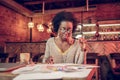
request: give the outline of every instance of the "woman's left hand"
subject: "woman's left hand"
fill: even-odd
[[[69,44],[73,44],[74,43],[74,39],[72,37],[68,37],[67,40]]]
[[[86,44],[87,40],[84,38],[79,38],[79,41],[82,46],[82,50],[84,50],[85,52],[86,48]]]

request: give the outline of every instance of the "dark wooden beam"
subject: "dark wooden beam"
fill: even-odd
[[[55,3],[60,2],[69,1],[67,0],[40,0],[42,1],[37,1],[29,2],[25,2],[24,5],[31,5],[38,4],[42,4],[43,2],[48,3],[57,2]],[[71,1],[77,1],[75,0],[68,0]]]
[[[79,7],[75,8],[68,8],[60,9],[50,10],[46,10],[44,11],[44,15],[53,14],[55,14],[61,11],[65,11],[74,12],[86,12],[86,10],[87,12],[86,7]],[[34,17],[39,16],[43,15],[42,14],[42,12],[40,13],[36,13],[33,15]],[[89,8],[89,11],[95,11],[96,10],[96,6],[95,8]]]
[[[7,7],[12,9],[19,13],[20,13],[26,16],[30,16],[33,15],[33,12],[25,8],[19,4],[17,3],[13,0],[0,0],[0,3],[6,6]]]

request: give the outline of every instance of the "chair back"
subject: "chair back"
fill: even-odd
[[[100,71],[100,75],[101,77],[100,76],[101,80],[114,80],[114,75],[112,67],[108,56],[104,55],[100,56],[99,57],[99,61]]]
[[[87,53],[86,56],[86,64],[88,64],[97,65],[98,67],[98,53]],[[98,68],[95,73],[95,80],[98,80],[99,76],[98,75]]]
[[[112,59],[116,60],[115,61],[116,66],[118,64],[120,64],[120,53],[110,53],[111,60]]]
[[[30,53],[20,53],[20,63],[25,63],[29,64],[30,58]]]
[[[89,64],[96,64],[96,66],[98,62],[97,58],[98,60],[98,53],[87,53],[86,58],[86,63]]]
[[[7,59],[9,55],[8,53],[0,53],[0,62],[3,63],[7,62]]]
[[[16,63],[17,61],[18,56],[17,58],[18,55],[17,54],[12,54],[14,55],[9,56],[9,63]]]
[[[34,55],[32,60],[34,61],[32,62],[42,62],[42,56],[44,56],[44,53],[39,53],[35,55]]]

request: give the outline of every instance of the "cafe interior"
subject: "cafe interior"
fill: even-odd
[[[81,37],[83,37],[87,40],[87,44],[86,47],[84,64],[89,64],[99,66],[94,73],[94,77],[93,75],[91,79],[88,78],[83,80],[118,80],[120,79],[120,0],[0,0],[0,63],[17,63],[21,61],[21,54],[27,54],[28,52],[31,61],[35,63],[42,63],[42,60],[44,56],[45,51],[46,43],[49,38],[54,36],[53,27],[51,22],[56,13],[60,12],[61,11],[68,11],[73,13],[77,19],[79,23],[78,23],[76,31],[73,33],[73,37],[77,39]],[[108,79],[106,78],[112,75],[116,76],[112,79]],[[1,73],[0,71],[0,78],[3,77],[3,72]],[[74,79],[76,80],[81,80],[83,79]],[[6,79],[2,78],[4,79],[2,80],[8,80]]]

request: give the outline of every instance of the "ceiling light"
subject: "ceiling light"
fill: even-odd
[[[107,26],[120,26],[120,24],[101,24],[98,26],[104,26],[102,27]]]
[[[38,24],[37,27],[38,31],[43,32],[44,30],[43,24]]]
[[[38,31],[43,32],[44,30],[44,26],[43,25],[44,21],[43,17],[44,19],[43,14],[44,16],[44,10],[45,4],[43,0],[42,9],[42,23],[37,25],[37,27]]]
[[[28,23],[28,27],[31,28],[35,27],[34,26],[34,23],[32,21]]]

